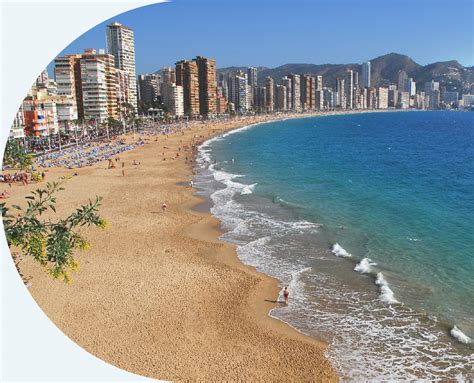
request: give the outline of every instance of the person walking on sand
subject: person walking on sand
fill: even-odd
[[[161,207],[164,214],[165,210],[166,212],[167,207],[166,203],[163,203]]]
[[[285,287],[283,293],[284,299],[286,304],[288,303],[289,293],[288,287]]]

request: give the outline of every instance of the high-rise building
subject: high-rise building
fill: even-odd
[[[175,69],[174,69],[170,67],[163,67],[160,72],[162,77],[162,84],[167,84],[176,83],[176,74]]]
[[[74,66],[76,62],[80,59],[81,55],[68,55],[70,56],[56,57],[54,61],[55,62],[54,69],[54,75],[57,86],[57,91],[58,95],[65,95],[69,96],[76,97],[75,86],[76,85],[75,76]]]
[[[275,102],[276,110],[280,112],[283,112],[287,110],[287,97],[286,90],[287,92],[286,86],[282,85],[276,85]]]
[[[266,111],[266,105],[267,107],[266,98],[266,87],[262,87],[254,86],[253,89],[253,109],[258,112],[262,112]]]
[[[54,71],[54,75],[57,87],[57,94],[60,96],[65,96],[72,97],[76,105],[76,109],[79,118],[83,118],[82,93],[82,88],[80,64],[81,55],[78,54],[74,55],[69,55],[61,57],[57,57],[55,60]]]
[[[217,98],[216,103],[217,113],[219,114],[223,114],[227,112],[227,102],[226,98],[223,94],[222,91],[222,87],[218,87],[217,90]]]
[[[388,97],[389,89],[387,88],[380,87],[378,88],[377,89],[377,97],[378,103],[377,108],[380,109],[387,109],[388,107]]]
[[[176,63],[176,85],[183,86],[184,104],[184,113],[190,117],[198,117],[200,113],[199,81],[198,68],[196,61],[188,61],[182,60]]]
[[[237,71],[236,73],[229,74],[227,84],[228,84],[229,102],[233,104],[236,112],[243,113],[247,112],[248,108],[248,94],[247,74],[241,71]]]
[[[183,87],[174,83],[170,83],[166,85],[166,90],[165,105],[170,113],[174,116],[179,117],[183,116],[185,112],[184,109],[184,98]]]
[[[314,100],[315,94],[315,82],[316,82],[314,77],[310,75],[302,75],[300,85],[301,83],[301,102],[303,110],[313,110],[315,106]]]
[[[403,91],[401,92],[399,92],[397,104],[397,108],[402,109],[407,109],[409,108],[410,96],[409,92]]]
[[[274,81],[272,77],[268,76],[265,80],[266,96],[266,108],[268,112],[272,112],[274,109]]]
[[[413,78],[408,78],[406,83],[405,90],[405,91],[409,92],[410,96],[410,97],[414,97],[416,93],[416,83]]]
[[[116,69],[125,70],[129,75],[129,95],[130,103],[136,112],[137,110],[137,87],[136,78],[135,55],[135,51],[134,34],[133,30],[119,23],[115,22],[108,25],[106,36],[108,53],[114,55],[114,61]]]
[[[396,85],[392,86],[389,86],[388,91],[388,107],[392,107],[393,108],[397,107],[398,101],[399,92]]]
[[[152,74],[142,74],[138,76],[138,82],[139,98],[141,102],[150,103],[156,101],[161,94],[160,88],[161,80],[161,75],[154,73]]]
[[[322,75],[318,75],[317,77],[316,75],[316,79],[315,90],[323,90],[323,79]]]
[[[84,119],[88,120],[92,119],[99,122],[103,122],[109,117],[108,112],[107,84],[105,66],[104,61],[96,57],[82,57],[80,61],[81,71],[81,77],[83,97],[82,96],[83,105]]]
[[[345,88],[344,90],[346,98],[346,108],[350,109],[354,108],[354,71],[349,69],[348,69],[346,73],[345,84]]]
[[[322,90],[315,90],[314,96],[315,94],[315,99],[316,109],[321,111],[322,110],[324,109],[324,91]]]
[[[417,92],[414,98],[414,107],[418,109],[426,109],[425,98],[425,92],[421,91],[417,91]]]
[[[200,56],[197,56],[194,60],[197,64],[198,69],[199,91],[199,98],[200,114],[204,116],[211,116],[217,114],[216,103],[217,80],[216,79],[216,60]]]
[[[369,109],[376,109],[378,104],[378,102],[377,93],[375,88],[367,88],[367,92],[366,107]]]
[[[114,60],[114,56],[110,54],[106,54],[104,49],[100,49],[98,54],[95,49],[86,49],[81,56],[81,60],[87,58],[95,58],[99,59],[104,62],[105,78],[106,78],[107,104],[108,117],[117,118],[118,111],[122,106],[121,104],[117,105],[117,85],[116,70]]]
[[[336,107],[337,105],[337,92],[335,92],[330,88],[323,88],[322,93],[323,91],[323,108],[326,109],[332,109]]]
[[[436,82],[432,80],[431,82],[426,82],[425,85],[425,95],[428,99],[427,106],[430,109],[439,109],[440,99],[440,91],[439,82]]]
[[[336,84],[337,98],[336,107],[341,107],[339,108],[345,109],[347,106],[346,94],[345,92],[346,90],[345,79],[341,78],[337,78],[336,80]]]
[[[361,77],[362,87],[369,88],[371,87],[371,62],[369,61],[362,63],[362,75]]]
[[[285,86],[286,90],[286,98],[287,96],[286,105],[286,110],[291,110],[293,109],[292,96],[292,80],[286,76],[284,77],[283,77],[281,81],[281,85]]]
[[[176,84],[176,74],[175,69],[169,67],[165,67],[160,70],[161,76],[161,83],[160,90],[162,101],[170,110],[169,106],[171,102],[171,94],[172,90],[171,87]],[[184,109],[184,104],[183,107]]]
[[[398,91],[403,92],[408,91],[407,86],[408,77],[407,73],[403,70],[400,70],[398,74],[398,80],[397,84],[398,88]]]
[[[117,89],[116,96],[118,108],[118,117],[122,119],[124,117],[123,114],[125,110],[123,106],[130,103],[130,77],[128,72],[120,69],[115,70],[116,75],[116,79]]]
[[[247,72],[247,77],[248,85],[252,86],[257,86],[257,68],[255,67],[248,67]]]
[[[42,86],[46,87],[48,83],[49,79],[47,69],[44,69],[37,78],[35,82],[35,85],[38,86]]]
[[[286,77],[290,78],[291,82],[291,96],[292,110],[297,111],[301,111],[301,79],[300,75],[294,74],[290,74]]]

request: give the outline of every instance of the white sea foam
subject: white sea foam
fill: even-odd
[[[341,246],[337,243],[333,245],[332,250],[331,250],[333,254],[339,257],[353,257],[351,256],[353,255],[348,252]]]
[[[451,336],[461,343],[468,344],[472,342],[471,338],[466,335],[456,326],[454,326],[450,331]]]
[[[387,282],[381,272],[379,272],[376,279],[375,284],[379,286],[380,290],[380,297],[379,295],[380,300],[386,303],[391,304],[399,303],[396,299],[393,292],[389,287]]]
[[[354,271],[362,273],[370,273],[371,269],[371,265],[372,266],[376,265],[376,263],[372,262],[369,258],[365,257],[355,266]]]
[[[252,194],[254,189],[257,184],[258,183],[253,183],[255,184],[247,185],[243,188],[243,189],[240,194],[243,195]]]
[[[212,212],[223,224],[226,229],[225,240],[236,243],[239,256],[245,263],[253,265],[267,274],[278,278],[290,288],[290,307],[278,307],[272,311],[272,315],[288,322],[306,333],[314,334],[337,333],[327,353],[345,381],[380,381],[419,380],[421,370],[426,379],[435,380],[440,376],[447,376],[447,368],[438,364],[442,355],[442,363],[449,363],[449,374],[453,375],[455,371],[462,371],[474,361],[472,356],[467,358],[453,350],[454,340],[449,340],[445,333],[434,327],[425,330],[417,315],[405,315],[401,306],[385,304],[398,302],[381,272],[377,276],[377,285],[380,289],[380,299],[373,300],[368,292],[366,297],[339,282],[335,283],[329,275],[318,273],[317,267],[307,269],[306,256],[299,256],[307,248],[299,248],[299,235],[314,232],[319,225],[308,221],[286,220],[278,219],[272,215],[250,210],[233,198],[249,186],[236,182],[239,176],[227,173],[217,169],[221,164],[208,166],[215,160],[207,146],[205,152],[207,162],[203,164],[214,174],[221,171],[213,179],[219,178],[225,188],[212,193],[214,204]],[[337,307],[350,307],[342,313],[326,309],[320,303],[326,299],[335,301]],[[339,257],[352,257],[339,243],[332,246],[332,252]],[[314,282],[313,291],[317,291],[317,296],[308,296],[308,286]],[[468,380],[465,375],[459,373],[460,381]]]

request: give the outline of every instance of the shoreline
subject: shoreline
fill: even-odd
[[[58,196],[58,212],[79,204],[85,196],[92,197],[95,191],[105,199],[101,212],[111,223],[111,229],[104,231],[86,230],[86,237],[91,239],[92,251],[76,255],[82,266],[73,276],[73,284],[68,286],[50,279],[30,259],[24,259],[19,266],[23,274],[32,278],[29,290],[46,315],[69,337],[86,350],[105,361],[131,372],[154,378],[178,380],[223,379],[321,380],[338,381],[337,375],[323,353],[325,347],[323,343],[305,335],[269,315],[279,291],[278,281],[243,264],[238,257],[234,246],[220,241],[219,221],[209,213],[197,212],[192,209],[203,200],[193,195],[194,191],[176,183],[190,181],[192,174],[192,164],[153,159],[154,165],[168,167],[165,189],[169,211],[162,215],[156,202],[153,214],[162,216],[160,221],[172,219],[180,222],[171,231],[158,228],[153,223],[146,229],[147,235],[176,239],[161,247],[138,233],[130,235],[136,240],[146,242],[148,267],[140,267],[137,276],[135,261],[123,253],[124,247],[130,252],[136,254],[133,247],[145,250],[140,244],[133,246],[123,240],[130,237],[129,229],[132,218],[125,214],[110,218],[121,201],[129,214],[142,209],[148,202],[137,200],[131,202],[130,193],[140,192],[145,199],[155,200],[149,184],[146,191],[136,185],[122,185],[129,177],[107,177],[105,161],[94,166],[70,170],[51,167],[47,172],[47,181],[75,171],[79,175],[66,183],[66,191]],[[159,136],[157,145],[146,138],[147,143],[144,147],[121,153],[120,158],[130,163],[132,158],[144,162],[141,166],[131,169],[139,171],[151,160],[152,151],[156,155],[161,145],[174,149],[193,134],[204,130],[207,139],[244,126],[270,120],[253,118],[218,124],[207,124],[165,137]],[[159,316],[168,329],[165,334],[174,335],[173,339],[161,339],[154,333],[154,346],[150,348],[143,336],[160,330],[150,324],[156,314],[151,307],[146,310],[147,323],[137,324],[144,315],[130,300],[130,294],[141,302],[168,306],[170,310],[163,310]],[[167,254],[176,255],[184,250],[177,269],[193,276],[190,282],[176,277],[176,268],[173,273],[160,271],[157,266],[168,268],[175,265],[167,265]],[[24,187],[15,186],[7,203],[21,203],[26,191],[36,189],[37,184]],[[181,315],[200,318],[201,328],[192,322],[175,326]],[[151,271],[159,273],[164,279],[147,287]],[[118,182],[124,200],[110,195],[111,190]],[[161,287],[173,297],[152,298]],[[193,295],[197,289],[197,304],[187,304],[185,298]],[[102,301],[111,298],[120,309],[110,307]],[[126,356],[121,349],[126,343],[133,356]],[[110,291],[110,285],[121,286],[125,284],[127,288]],[[215,289],[202,295],[198,292],[207,286]],[[165,354],[156,351],[160,344],[169,350]],[[130,326],[140,335],[138,343],[134,333],[130,338]],[[182,282],[186,285],[184,293],[175,291]],[[96,261],[111,252],[114,259]],[[115,323],[121,318],[127,322],[126,328]],[[148,222],[139,219],[137,223],[142,229]],[[161,251],[164,255],[155,260],[153,254]],[[108,246],[117,237],[124,237],[114,245]],[[193,247],[184,249],[178,244],[182,242]],[[230,308],[221,313],[223,301]],[[209,317],[221,318],[208,325]],[[182,311],[171,310],[171,305],[177,305]],[[173,202],[171,194],[178,194],[179,198]],[[95,291],[92,295],[83,289],[91,288]],[[196,270],[196,265],[203,266],[204,270]],[[69,196],[69,202],[65,204],[65,195]],[[300,118],[305,116],[297,115],[289,118]],[[127,165],[126,173],[132,172]]]
[[[293,373],[299,373],[298,380],[309,380],[308,376],[314,379],[336,381],[338,378],[334,369],[324,355],[325,344],[313,336],[307,336],[286,322],[271,315],[270,311],[279,305],[274,301],[280,290],[280,281],[256,270],[255,268],[244,264],[237,255],[235,246],[218,239],[224,231],[220,229],[220,221],[210,213],[209,209],[196,209],[197,206],[202,205],[207,197],[194,195],[196,190],[185,186],[191,179],[195,164],[185,163],[181,161],[162,161],[158,158],[155,165],[169,165],[172,174],[169,174],[164,186],[171,194],[180,194],[179,207],[173,201],[166,215],[174,215],[176,209],[185,216],[180,230],[177,226],[164,236],[170,235],[176,240],[174,244],[167,243],[164,249],[156,249],[153,242],[146,241],[152,250],[164,250],[165,256],[159,263],[167,263],[166,254],[177,255],[181,250],[179,241],[188,242],[199,246],[191,249],[196,253],[194,257],[186,258],[181,266],[195,266],[196,262],[204,261],[210,267],[205,270],[212,273],[216,267],[224,275],[232,274],[232,287],[225,292],[240,301],[231,311],[226,313],[225,326],[235,324],[235,317],[253,326],[249,327],[254,331],[266,334],[270,333],[279,339],[279,343],[285,343],[281,349],[294,351],[295,347],[300,350],[296,353],[304,359],[299,361],[291,357],[291,363],[297,364],[299,372],[292,369],[291,373],[281,366],[285,364],[285,358],[280,358],[266,349],[260,351],[258,359],[269,357],[270,364],[264,363],[252,368],[249,358],[242,361],[236,353],[227,359],[226,365],[222,364],[210,367],[211,372],[197,370],[188,364],[171,358],[169,364],[176,363],[180,366],[164,366],[152,371],[145,366],[140,366],[136,359],[131,363],[116,355],[113,346],[111,351],[99,346],[109,343],[106,339],[101,339],[98,346],[83,337],[78,340],[78,331],[65,325],[62,316],[50,310],[61,305],[54,305],[54,294],[49,295],[42,291],[38,291],[37,287],[54,287],[54,291],[62,295],[60,299],[74,310],[85,302],[71,303],[66,299],[74,296],[61,291],[61,286],[67,289],[72,288],[56,281],[50,282],[33,269],[39,267],[26,260],[20,265],[24,274],[34,273],[33,286],[30,291],[37,302],[44,311],[62,331],[82,347],[102,359],[128,371],[157,378],[179,380],[205,380],[222,378],[222,367],[226,368],[226,378],[245,379],[295,379]],[[203,124],[184,131],[186,140],[190,140],[197,147],[216,137],[253,126],[277,121],[344,114],[367,113],[372,111],[351,112],[351,111],[333,114],[293,115],[281,118],[265,119],[256,122],[245,119],[234,121],[227,121],[221,124],[212,122]],[[159,135],[146,137],[146,148],[137,148],[120,154],[129,164],[136,154],[147,151],[147,155],[141,158],[145,166],[151,154],[160,156],[162,144],[174,150],[176,146],[181,145],[181,132],[177,131],[168,137]],[[95,176],[101,176],[105,167],[106,161],[90,167],[70,170],[57,168],[48,170],[47,180],[52,180],[50,174],[70,173],[76,171],[80,174],[74,181],[88,177],[85,181],[94,182]],[[216,338],[203,340],[201,336],[199,345],[194,345],[193,352],[213,352],[208,348],[210,342],[214,346],[219,345],[221,335]],[[205,316],[198,312],[208,303],[204,301],[197,306],[197,317],[205,320],[206,315],[215,316],[216,310],[220,310],[219,304],[212,307],[204,307]],[[133,186],[124,193],[128,204],[130,202],[129,193],[145,191],[147,195],[155,191],[151,188],[144,190]],[[214,274],[205,276],[207,284],[214,288],[223,287]],[[142,280],[128,290],[133,296],[141,292]],[[177,335],[178,340],[171,343],[180,348],[189,336]],[[81,284],[83,276],[81,268],[73,277],[73,290],[77,279]],[[126,217],[120,216],[117,222],[119,227],[113,235],[120,235],[120,226],[122,229]],[[155,200],[153,214],[160,215],[160,200]],[[186,352],[192,361],[203,364],[202,358],[196,358],[193,353]],[[91,255],[86,253],[77,255],[91,264],[95,260],[87,260]],[[153,257],[147,257],[146,261],[151,269],[155,268]],[[91,233],[93,237],[101,239],[103,232]],[[252,347],[245,350],[252,353],[256,337],[251,340]],[[241,345],[246,342],[236,338],[233,344]],[[221,332],[215,322],[211,332]],[[87,196],[92,197],[94,188],[92,183]],[[218,302],[230,302],[218,294]],[[163,230],[151,231],[160,238]],[[150,362],[156,360],[147,353],[145,357]],[[64,194],[68,194],[70,186],[67,182]],[[129,177],[114,176],[126,182]],[[116,317],[124,315],[125,305]],[[99,302],[94,302],[93,307],[101,309]],[[175,312],[174,317],[188,314]],[[106,275],[106,282],[110,282],[112,276]],[[114,230],[115,220],[110,220],[112,224],[111,230]],[[269,368],[269,365],[278,369],[278,373]],[[156,137],[158,138],[158,143],[149,142]],[[28,188],[16,186],[15,191]],[[132,312],[132,317],[138,314],[135,308]],[[16,193],[11,195],[15,199],[21,193]],[[65,195],[61,194],[57,200],[63,200]],[[242,292],[241,285],[246,286],[247,290]],[[91,250],[96,254],[96,243]],[[12,202],[10,198],[7,203],[17,203],[22,200]],[[129,213],[134,214],[134,209],[128,209]],[[180,304],[180,308],[187,308],[187,305]],[[125,297],[125,302],[129,302],[130,297]],[[30,185],[29,190],[38,186]],[[234,364],[236,357],[240,363]],[[130,173],[129,165],[125,172]],[[131,169],[141,170],[139,166]],[[200,330],[191,326],[195,332]],[[195,142],[198,133],[202,133]],[[73,317],[65,315],[69,320]],[[228,369],[230,364],[234,370]],[[108,213],[103,214],[108,219]],[[107,250],[107,245],[101,248]],[[191,288],[191,294],[196,293]],[[113,272],[114,265],[109,272]],[[150,332],[149,325],[146,332]],[[194,152],[193,159],[197,158]],[[102,186],[113,187],[107,184]],[[44,303],[41,305],[38,298]],[[139,289],[134,294],[134,289]],[[311,375],[306,375],[309,370]],[[190,270],[191,274],[196,270]],[[393,112],[388,110],[383,112]],[[164,274],[169,276],[169,272]]]

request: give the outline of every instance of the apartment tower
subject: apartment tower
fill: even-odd
[[[217,98],[216,62],[212,59],[200,56],[198,56],[193,60],[196,62],[198,70],[199,92],[199,100],[200,114],[204,116],[212,116],[217,114],[216,100]]]
[[[106,36],[108,53],[114,55],[115,65],[116,69],[125,70],[129,75],[129,94],[130,104],[132,104],[136,112],[137,110],[137,91],[135,58],[134,34],[133,30],[119,23],[115,22],[107,26]]]

